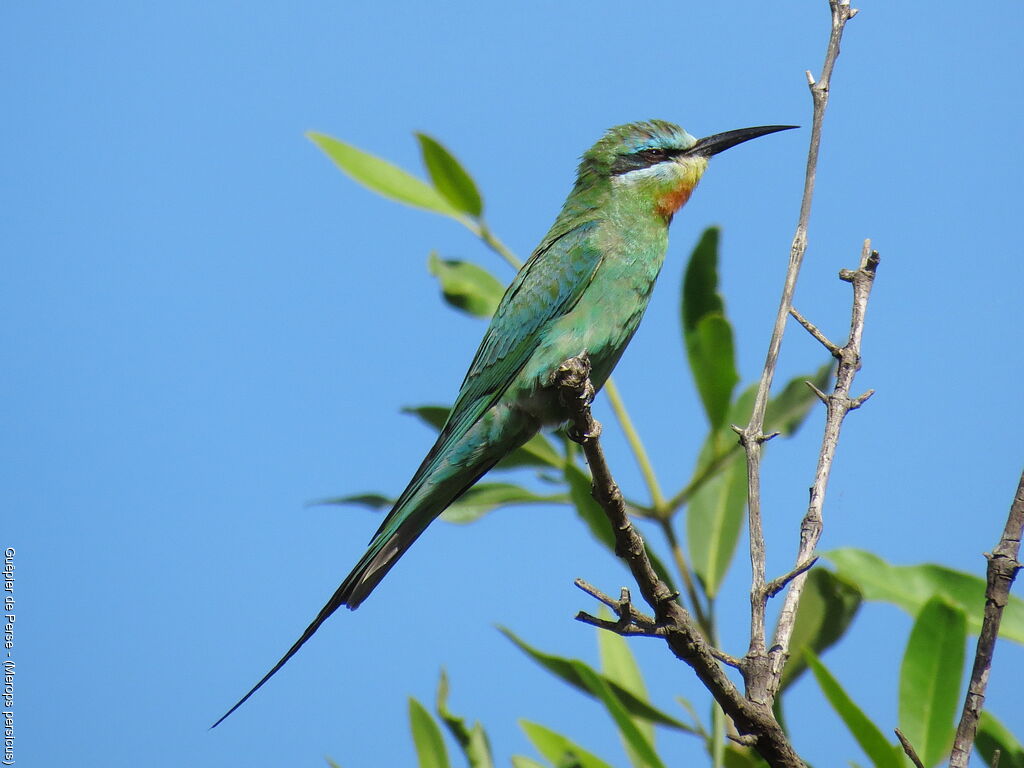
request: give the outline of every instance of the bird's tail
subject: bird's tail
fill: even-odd
[[[536,428],[500,445],[483,443],[475,445],[471,458],[458,455],[467,442],[443,433],[371,541],[368,549],[322,609],[298,639],[270,671],[243,697],[210,728],[215,727],[234,712],[284,666],[329,617],[343,605],[353,609],[359,606],[432,521],[489,470],[505,453],[524,442]]]

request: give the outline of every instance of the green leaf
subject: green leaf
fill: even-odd
[[[523,466],[550,467],[560,469],[564,466],[565,460],[546,436],[540,432],[520,447],[515,450],[503,459],[496,465],[496,469],[505,469]]]
[[[551,467],[561,469],[565,463],[564,459],[545,435],[538,433],[525,444],[508,455],[496,465],[496,469],[506,469],[523,466]],[[420,406],[403,407],[402,412],[414,415],[426,424],[438,430],[442,428],[448,417],[451,408],[445,406],[426,405]]]
[[[814,405],[820,402],[806,382],[810,380],[821,392],[829,389],[834,362],[830,360],[812,375],[796,377],[787,383],[783,390],[770,400],[766,408],[764,431],[769,434],[777,431],[786,436],[794,434],[802,424]]]
[[[446,750],[440,729],[431,715],[415,698],[409,697],[409,715],[411,728],[416,749],[420,768],[449,768],[449,764]]]
[[[611,525],[604,511],[591,494],[592,479],[575,464],[565,464],[564,469],[565,478],[569,486],[571,499],[579,516],[587,526],[595,538],[613,553],[615,552],[615,540]],[[653,568],[659,577],[671,590],[676,591],[671,575],[659,556],[645,543],[646,552]]]
[[[450,412],[450,406],[430,405],[423,405],[421,406],[407,406],[402,408],[400,412],[416,416],[427,425],[439,430],[444,426]]]
[[[901,667],[899,699],[899,716],[900,728],[915,748],[925,765],[935,765],[949,752],[955,731],[954,718],[958,709],[960,688],[966,645],[966,621],[963,610],[936,595],[923,606],[912,629]]]
[[[534,648],[519,638],[507,628],[499,626],[498,629],[523,652],[542,667],[565,682],[589,695],[594,695],[579,674],[576,664],[584,664],[578,660],[565,658],[545,653]],[[690,733],[695,732],[692,727],[670,716],[637,696],[615,681],[604,677],[610,688],[628,712],[642,719],[668,727]]]
[[[608,519],[603,510],[592,496],[592,478],[574,464],[568,464],[565,468],[565,475],[570,491],[570,496],[579,516],[585,523],[593,536],[607,548],[614,552],[615,546],[614,532]]]
[[[602,674],[608,679],[625,689],[644,702],[649,702],[649,696],[639,667],[626,639],[620,635],[600,629],[596,629]],[[653,723],[634,717],[632,722],[646,741],[653,746],[655,742],[655,731]],[[641,766],[645,761],[642,755],[637,753],[628,739],[623,734],[623,741],[631,761],[634,765]],[[602,606],[599,616],[608,619],[612,618],[610,612]]]
[[[582,768],[612,768],[609,764],[576,744],[566,737],[538,724],[521,719],[519,723],[529,739],[541,754],[554,765],[560,768],[568,768],[573,765]]]
[[[380,494],[372,493],[358,494],[340,497],[334,497],[317,500],[309,503],[313,505],[360,506],[375,510],[388,509],[393,505],[394,499]]]
[[[381,195],[407,205],[449,216],[457,217],[459,213],[438,190],[393,164],[346,143],[320,133],[308,132],[307,137],[323,151],[340,169],[354,180]]]
[[[471,315],[486,317],[491,316],[497,308],[505,289],[502,283],[485,269],[470,262],[455,260],[443,260],[432,251],[428,261],[428,271],[438,278],[444,298],[448,304]]]
[[[467,726],[464,718],[453,715],[448,709],[447,702],[449,686],[446,674],[442,668],[439,681],[436,706],[439,716],[460,746],[471,768],[493,768],[493,758],[488,738],[480,723],[476,722],[471,728]]]
[[[768,764],[755,752],[751,748],[742,747],[731,743],[726,746],[724,754],[724,768],[768,768]]]
[[[511,761],[513,768],[547,768],[543,764],[524,756],[518,756],[516,755],[511,757]]]
[[[629,746],[629,752],[639,759],[638,765],[650,768],[666,768],[655,751],[651,742],[637,726],[617,695],[612,690],[607,679],[599,675],[581,661],[572,661],[574,668],[588,690],[602,702],[614,720],[624,740]]]
[[[978,751],[987,765],[992,766],[995,749],[1000,751],[999,768],[1024,768],[1024,747],[1004,725],[987,710],[983,710],[980,717],[975,743]]]
[[[739,379],[736,367],[732,328],[725,315],[724,301],[718,291],[718,279],[717,270],[719,231],[716,227],[706,229],[692,254],[685,274],[682,295],[682,323],[684,339],[691,370],[712,430],[721,427],[728,412],[733,391]]]
[[[691,498],[686,516],[687,536],[691,562],[709,598],[714,598],[724,579],[733,558],[745,516],[747,489],[746,462],[743,455],[739,454],[730,459],[723,470],[702,485]]]
[[[968,621],[968,630],[973,634],[979,633],[984,614],[986,579],[937,565],[893,566],[870,552],[849,548],[831,550],[824,555],[834,564],[839,574],[859,586],[866,600],[894,603],[914,617],[931,596],[940,595],[964,611]],[[1024,600],[1012,594],[1003,614],[999,637],[1024,644]]]
[[[877,768],[904,768],[900,749],[886,740],[882,732],[851,699],[839,683],[815,655],[811,650],[805,649],[804,656],[826,698],[840,717],[861,748]]]
[[[800,676],[806,668],[803,650],[809,649],[818,654],[835,644],[843,635],[852,622],[861,605],[861,595],[856,587],[827,570],[817,567],[810,570],[802,595],[790,643],[790,659],[783,671],[782,688],[786,688]]]
[[[470,175],[449,151],[435,139],[423,133],[416,133],[422,156],[434,186],[445,198],[455,208],[476,218],[480,217],[483,211],[483,202],[477,186]]]
[[[440,515],[446,522],[464,524],[473,522],[488,513],[503,506],[544,503],[568,503],[569,497],[565,494],[540,495],[514,484],[494,482],[481,482],[471,487]]]

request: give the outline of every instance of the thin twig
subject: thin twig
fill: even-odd
[[[859,404],[849,396],[854,377],[861,364],[860,352],[868,301],[879,261],[877,252],[872,250],[870,240],[865,240],[858,269],[840,271],[840,278],[852,284],[853,290],[850,330],[847,342],[839,351],[835,385],[832,394],[826,397],[826,421],[813,484],[810,489],[809,506],[800,526],[800,541],[796,561],[798,566],[811,560],[823,529],[822,509],[843,421],[849,411]],[[774,698],[779,688],[806,576],[799,574],[790,583],[776,625],[772,647],[769,652],[770,666],[770,678],[768,682],[768,695]]]
[[[914,764],[916,768],[925,768],[923,762],[918,755],[912,744],[899,728],[894,729],[896,735],[900,742],[905,753]]]
[[[602,619],[581,611],[574,617],[577,621],[624,636],[664,637],[666,633],[665,629],[656,626],[652,627],[645,627],[632,624],[624,624],[620,621]]]
[[[790,307],[789,312],[805,329],[835,357],[839,357],[840,348],[830,340],[813,324],[809,321],[794,307]]]
[[[643,539],[632,525],[621,493],[612,476],[599,441],[600,425],[594,420],[590,410],[593,388],[589,380],[590,364],[585,354],[565,361],[553,376],[552,385],[557,389],[571,426],[569,436],[581,445],[591,470],[593,481],[593,495],[609,519],[616,540],[616,554],[627,563],[644,599],[654,612],[656,622],[672,652],[691,667],[722,708],[732,718],[740,736],[753,736],[754,747],[772,768],[804,768],[804,764],[768,706],[746,699],[727,675],[690,613],[675,599],[673,590],[661,580],[651,565]]]
[[[773,580],[766,585],[765,589],[766,593],[769,598],[774,597],[794,579],[809,570],[817,561],[819,557],[815,556],[799,564],[789,572]]]
[[[748,698],[766,705],[771,705],[769,664],[765,644],[765,621],[766,607],[765,586],[766,558],[760,504],[760,473],[765,413],[794,292],[807,245],[807,231],[813,196],[823,120],[828,100],[831,77],[840,49],[840,43],[846,22],[856,13],[847,0],[829,0],[832,20],[831,32],[820,77],[817,82],[807,73],[813,104],[813,114],[803,193],[796,230],[791,247],[785,282],[751,416],[740,440],[746,454],[748,482],[748,519],[752,576],[750,599],[751,605],[750,641],[744,672]]]
[[[978,721],[984,702],[986,689],[1003,611],[1008,602],[1011,588],[1017,573],[1022,566],[1017,560],[1024,531],[1024,471],[1022,473],[1000,541],[990,555],[986,555],[988,560],[986,598],[984,617],[978,640],[972,673],[949,764],[950,768],[966,768],[975,738]]]
[[[649,491],[651,498],[652,507],[656,515],[662,513],[665,506],[665,500],[651,462],[641,439],[632,422],[624,402],[614,381],[610,377],[606,382],[603,389],[607,396],[612,409],[630,445]]]

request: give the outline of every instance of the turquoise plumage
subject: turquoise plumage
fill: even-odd
[[[553,226],[507,288],[466,375],[449,416],[433,446],[371,541],[368,549],[317,616],[277,664],[213,726],[219,724],[276,673],[341,605],[355,610],[432,521],[509,452],[522,445],[542,427],[564,421],[550,377],[563,361],[586,351],[592,364],[591,383],[600,389],[638,327],[665,256],[668,226],[701,178],[710,156],[749,139],[789,127],[777,126],[743,129],[697,140],[677,126],[660,120],[623,125],[609,130],[582,158],[575,184]]]

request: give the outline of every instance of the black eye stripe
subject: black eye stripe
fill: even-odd
[[[613,162],[610,169],[612,175],[620,175],[632,171],[650,167],[669,160],[682,153],[685,150],[677,149],[653,148],[645,148],[632,153],[619,155]]]

